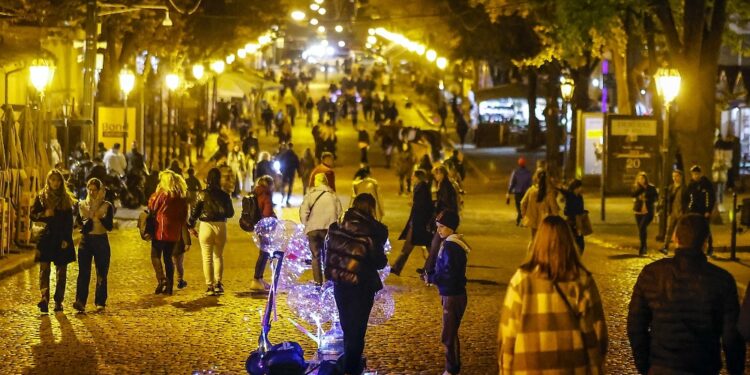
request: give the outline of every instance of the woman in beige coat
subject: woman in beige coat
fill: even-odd
[[[533,241],[536,234],[537,229],[544,218],[553,215],[559,215],[560,209],[556,200],[556,190],[552,187],[545,170],[537,170],[533,178],[533,184],[526,192],[521,202],[522,224],[531,229],[531,236]]]

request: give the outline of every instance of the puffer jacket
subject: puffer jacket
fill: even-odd
[[[234,216],[234,208],[229,194],[217,187],[210,186],[199,194],[197,201],[192,210],[188,223],[188,228],[194,228],[198,220],[205,222],[226,222],[227,219]]]
[[[355,209],[349,209],[345,214],[341,223],[334,223],[330,226],[326,240],[326,257],[325,274],[327,279],[340,283],[359,286],[368,292],[374,293],[382,289],[383,285],[378,274],[378,270],[383,269],[387,263],[387,258],[384,251],[384,246],[388,236],[388,231],[387,227],[370,216]]]
[[[300,220],[305,227],[305,232],[309,233],[315,230],[327,230],[331,224],[337,222],[342,212],[342,206],[340,200],[332,190],[326,184],[312,188],[310,188],[304,198],[299,210]]]
[[[428,282],[435,284],[438,288],[441,296],[449,296],[462,295],[466,294],[465,286],[467,281],[466,274],[467,256],[471,249],[463,239],[463,235],[457,234],[450,234],[442,243],[438,255],[435,267],[435,273],[428,275]]]
[[[718,374],[722,366],[721,351],[724,347],[728,372],[732,374],[743,374],[745,358],[745,347],[737,328],[739,305],[737,289],[733,276],[723,269],[708,262],[706,257],[700,249],[676,249],[674,258],[661,259],[644,267],[635,284],[629,308],[627,329],[636,367],[641,374],[660,373]]]

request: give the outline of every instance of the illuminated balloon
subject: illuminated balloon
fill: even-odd
[[[386,322],[395,314],[395,302],[390,290],[382,289],[375,296],[373,307],[371,311],[368,323],[370,325],[378,325]]]

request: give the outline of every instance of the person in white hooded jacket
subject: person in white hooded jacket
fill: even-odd
[[[308,239],[312,257],[312,267],[314,280],[317,285],[322,285],[323,281],[321,258],[321,253],[323,246],[329,227],[332,223],[337,222],[342,213],[342,205],[337,195],[328,185],[328,181],[325,174],[320,173],[314,176],[314,187],[308,190],[304,197],[299,211],[301,223],[305,226],[305,231]]]

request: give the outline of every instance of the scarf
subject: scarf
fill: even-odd
[[[71,199],[68,195],[64,187],[59,188],[61,189],[54,190],[47,186],[44,191],[44,196],[45,206],[50,208],[63,210],[72,208],[72,203]]]

